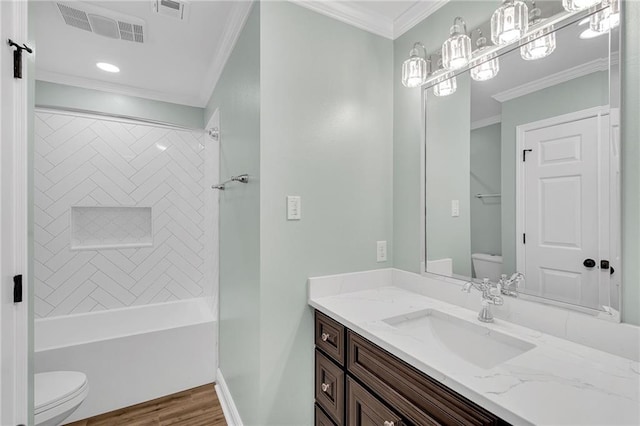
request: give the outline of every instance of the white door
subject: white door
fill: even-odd
[[[608,149],[608,133],[601,129],[608,129],[608,115],[590,114],[589,116],[533,129],[524,132],[523,163],[524,232],[522,246],[524,253],[525,293],[596,309],[608,302],[608,289],[609,271],[600,268],[600,263],[608,254],[609,236],[607,232],[609,225],[608,209],[599,209],[603,201],[605,206],[609,205],[609,190]]]
[[[13,49],[6,42],[10,38],[20,44],[27,43],[27,1],[0,1],[0,425],[13,426],[28,423],[28,304],[26,299],[27,267],[27,85],[26,67],[28,58],[24,58],[23,79],[13,79]],[[14,303],[14,278],[17,274],[23,276],[23,303]]]

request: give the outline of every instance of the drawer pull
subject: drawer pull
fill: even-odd
[[[330,338],[330,334],[326,333],[322,333],[321,336],[321,340],[325,342]]]
[[[330,388],[331,385],[326,383],[322,383],[321,386],[322,391],[326,393]]]
[[[385,421],[384,424],[384,426],[393,426],[396,424],[392,421]]]

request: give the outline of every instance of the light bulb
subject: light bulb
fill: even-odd
[[[441,97],[448,96],[454,93],[457,89],[457,82],[455,76],[449,77],[446,76],[440,80],[440,82],[433,87],[433,92],[435,96]]]
[[[585,10],[600,3],[602,0],[563,0],[562,3],[565,10],[569,12],[573,12]]]
[[[493,14],[491,20],[491,39],[495,45],[506,45],[514,42],[520,39],[528,30],[528,7],[523,1],[517,0],[503,0],[502,4]]]
[[[471,39],[466,33],[466,24],[461,17],[456,17],[450,31],[450,36],[444,43],[442,47],[442,59],[443,67],[448,70],[454,70],[459,69],[465,66],[469,63],[471,56]]]
[[[405,87],[412,88],[418,87],[425,83],[428,72],[427,61],[419,55],[418,48],[421,47],[425,53],[426,57],[426,51],[422,43],[416,42],[410,52],[410,58],[404,61],[402,68],[402,82]]]

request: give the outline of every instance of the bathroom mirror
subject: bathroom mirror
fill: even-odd
[[[620,192],[619,119],[620,115],[619,30],[617,26],[609,31],[597,33],[590,29],[589,12],[554,26],[555,49],[545,58],[526,61],[519,45],[515,44],[498,52],[499,71],[495,77],[485,81],[475,81],[468,70],[457,75],[455,92],[447,96],[435,96],[433,87],[424,87],[425,117],[425,272],[466,280],[489,278],[496,283],[503,274],[524,273],[525,279],[518,289],[521,295],[594,313],[605,312],[619,320],[620,294]]]

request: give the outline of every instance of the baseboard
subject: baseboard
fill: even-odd
[[[215,388],[228,426],[243,426],[243,424],[238,411],[220,369],[218,369],[217,372]]]

